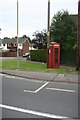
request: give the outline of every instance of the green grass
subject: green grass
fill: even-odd
[[[22,61],[18,61],[19,68],[20,70],[31,71],[44,71],[46,67],[46,64],[38,63],[30,62]],[[17,61],[15,60],[2,60],[2,63],[0,60],[0,69],[1,67],[2,66],[2,69],[17,69]],[[1,65],[1,64],[2,64],[3,65]]]
[[[32,62],[22,61],[20,60],[18,61],[19,65],[19,70],[28,71],[32,71],[37,72],[35,71],[44,72],[51,72],[62,73],[66,73],[77,74],[78,73],[74,68],[70,68],[64,67],[66,68],[52,69],[47,69],[47,65],[45,64]],[[15,60],[4,60],[0,61],[0,70],[1,68],[4,69],[9,69],[13,70],[17,69],[17,61]]]

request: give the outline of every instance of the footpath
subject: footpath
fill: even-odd
[[[13,70],[0,70],[1,75],[2,74],[5,74],[15,76],[21,77],[29,79],[41,80],[46,81],[48,81],[55,82],[53,81],[58,82],[63,82],[74,83],[78,84],[79,83],[80,85],[80,75],[79,74],[75,75],[71,74],[66,74],[52,73],[38,72],[31,72],[27,71]]]

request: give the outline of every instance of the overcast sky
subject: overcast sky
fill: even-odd
[[[48,29],[47,28],[47,8],[48,0],[18,0],[19,4],[19,37],[25,35],[30,36],[28,37],[32,38],[33,33],[38,30]],[[2,29],[0,33],[0,38],[7,37],[15,37],[17,34],[17,0],[0,0],[0,28]],[[78,13],[77,9],[78,5],[78,0],[50,0],[51,2],[50,12],[51,16],[50,14],[50,19],[52,19],[52,18],[57,11],[64,9],[64,10],[68,10],[70,14],[76,14]]]

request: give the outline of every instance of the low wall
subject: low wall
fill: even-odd
[[[0,53],[0,57],[16,57],[17,56],[17,52],[13,52],[7,51],[9,52],[4,52]],[[19,56],[22,56],[23,55],[23,51],[19,51]]]

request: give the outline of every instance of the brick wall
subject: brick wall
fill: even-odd
[[[30,52],[29,51],[29,41],[27,40],[25,40],[23,44],[23,54]]]
[[[17,56],[17,52],[13,52],[7,51],[9,52],[4,52],[0,53],[0,57],[16,57]],[[23,56],[23,51],[21,50],[19,50],[19,56]]]

